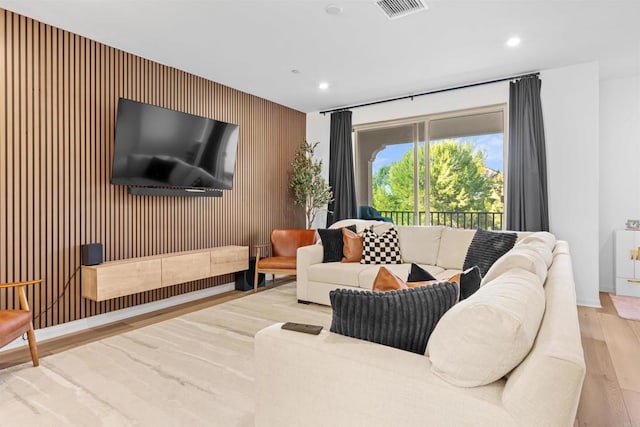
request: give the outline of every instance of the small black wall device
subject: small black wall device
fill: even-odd
[[[103,261],[103,253],[102,244],[99,243],[95,244],[87,244],[81,246],[81,261],[82,265],[88,266],[101,264]]]

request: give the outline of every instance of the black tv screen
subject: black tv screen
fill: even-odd
[[[118,104],[111,183],[117,185],[160,187],[232,189],[239,131],[238,125],[184,113],[121,98]]]

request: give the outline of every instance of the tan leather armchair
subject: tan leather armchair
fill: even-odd
[[[0,289],[5,288],[15,288],[18,294],[20,303],[20,310],[0,310],[0,347],[4,346],[26,333],[27,335],[32,362],[35,368],[39,365],[36,341],[32,323],[32,316],[26,296],[25,290],[25,286],[41,283],[41,280],[32,280],[34,281],[0,284]]]
[[[275,281],[275,274],[296,275],[296,262],[297,248],[314,244],[316,240],[316,231],[307,229],[273,229],[271,235],[271,244],[256,245],[256,262],[254,282],[254,292],[257,292],[258,282],[258,275],[261,273],[272,273]],[[265,257],[261,257],[261,251],[271,247],[270,256]]]

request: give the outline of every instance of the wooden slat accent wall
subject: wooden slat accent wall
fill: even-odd
[[[208,279],[97,303],[81,298],[80,255],[80,245],[87,243],[103,243],[106,261],[224,245],[251,245],[267,241],[271,229],[277,227],[304,227],[303,212],[293,205],[288,188],[288,175],[293,154],[305,136],[305,114],[170,67],[162,65],[10,12],[0,9],[0,283],[42,278],[45,283],[29,290],[28,296],[34,312],[37,329],[230,282],[233,276]],[[185,112],[239,124],[240,134],[234,188],[219,198],[130,196],[125,187],[109,184],[112,157],[116,111],[119,96]],[[0,309],[18,307],[18,301],[11,291],[0,290]],[[59,295],[64,295],[55,306],[49,307]]]

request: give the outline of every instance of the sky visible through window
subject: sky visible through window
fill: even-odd
[[[459,143],[471,142],[474,150],[483,149],[485,152],[485,163],[487,167],[497,171],[503,172],[503,133],[480,135],[476,136],[456,138]],[[374,175],[382,167],[393,163],[401,159],[404,153],[413,147],[413,143],[398,144],[389,145],[378,153],[372,165],[372,171]]]

